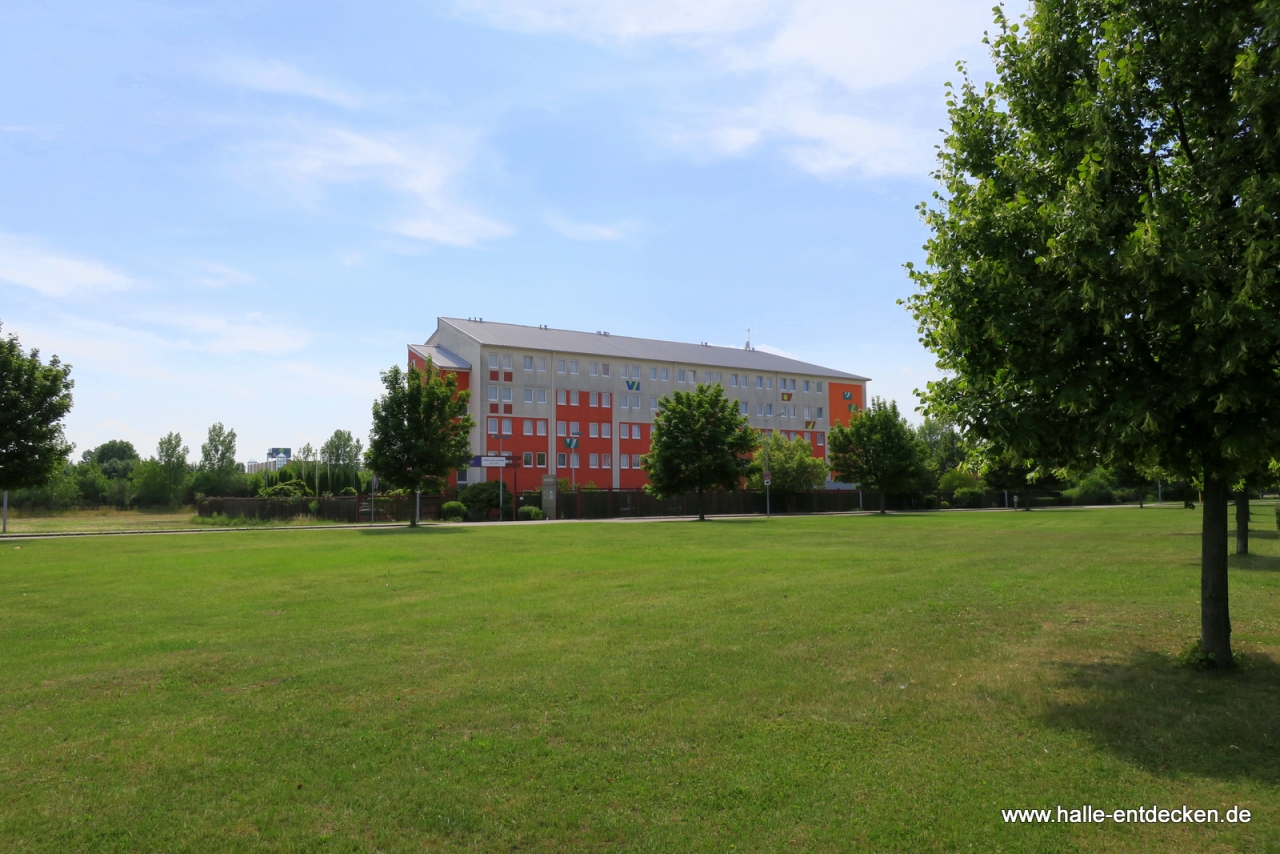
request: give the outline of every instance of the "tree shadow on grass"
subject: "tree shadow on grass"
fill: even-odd
[[[1251,554],[1245,555],[1233,555],[1229,555],[1229,566],[1231,570],[1236,570],[1260,572],[1280,572],[1280,556]]]
[[[1102,749],[1148,772],[1168,775],[1191,774],[1227,780],[1251,779],[1273,785],[1280,782],[1280,664],[1257,654],[1242,657],[1241,666],[1231,673],[1193,670],[1176,665],[1169,656],[1145,651],[1126,664],[1063,664],[1062,687],[1068,698],[1051,706],[1047,714],[1048,725],[1083,736]]]

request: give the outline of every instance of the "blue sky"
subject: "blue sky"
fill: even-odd
[[[741,346],[749,327],[755,345],[874,378],[870,389],[910,410],[934,368],[899,300],[911,291],[902,263],[920,260],[925,233],[914,207],[935,189],[928,175],[945,116],[943,86],[963,59],[984,77],[991,2],[787,0],[520,0],[391,3],[73,2],[0,5],[0,306],[4,332],[73,364],[76,402],[66,428],[80,450],[123,437],[149,455],[161,434],[178,429],[196,454],[208,426],[218,420],[238,431],[240,459],[263,458],[267,446],[317,444],[339,427],[365,436],[380,370],[405,361],[405,343],[427,339],[439,314]]]

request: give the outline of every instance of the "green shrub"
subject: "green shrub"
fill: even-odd
[[[979,508],[983,507],[985,494],[982,489],[975,487],[964,487],[956,490],[953,497],[955,506],[963,508]]]
[[[308,505],[310,512],[313,517],[318,517],[320,513],[320,504],[319,500],[313,500]]]
[[[1088,505],[1111,504],[1115,502],[1115,493],[1110,483],[1098,474],[1094,473],[1089,475],[1076,486],[1064,493],[1074,505]]]
[[[338,494],[341,496],[353,496],[357,495],[357,490],[353,487],[349,486],[343,488]]]
[[[499,509],[499,488],[501,484],[503,520],[511,520],[514,516],[514,496],[504,483],[497,481],[486,481],[469,486],[459,494],[459,501],[467,506],[467,518],[472,521],[486,521]]]
[[[307,496],[311,494],[305,483],[299,480],[289,480],[280,482],[273,486],[263,488],[260,492],[261,497],[276,498],[285,498]]]
[[[545,514],[540,508],[533,506],[521,506],[518,511],[518,518],[523,521],[537,521],[545,519]]]
[[[952,504],[944,499],[940,501],[940,509],[950,509]]]
[[[981,480],[976,476],[958,469],[954,469],[943,474],[939,482],[939,489],[945,493],[953,493],[961,489],[981,489]]]
[[[450,501],[444,503],[441,507],[441,518],[445,521],[456,522],[462,520],[467,513],[467,509],[466,505],[459,501]]]

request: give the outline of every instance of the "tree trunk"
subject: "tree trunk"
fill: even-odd
[[[1201,611],[1202,633],[1201,644],[1204,652],[1212,657],[1219,668],[1231,668],[1234,664],[1230,643],[1231,628],[1229,615],[1228,588],[1227,510],[1229,487],[1223,478],[1206,470],[1202,500],[1202,592]]]
[[[885,490],[881,489],[879,492],[880,502],[880,515],[886,515],[885,496]]]
[[[1247,489],[1243,489],[1236,493],[1236,554],[1246,556],[1249,552],[1249,537],[1250,507]]]

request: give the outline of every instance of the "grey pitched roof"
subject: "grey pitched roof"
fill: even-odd
[[[430,358],[436,367],[470,371],[472,366],[462,358],[443,347],[437,345],[425,344],[419,345],[410,343],[409,348],[424,359]]]
[[[813,375],[860,381],[866,381],[865,377],[757,350],[687,343],[483,321],[438,317],[438,324],[447,324],[482,345],[518,349],[541,350],[647,361],[667,362],[695,366],[718,366],[755,371]]]

